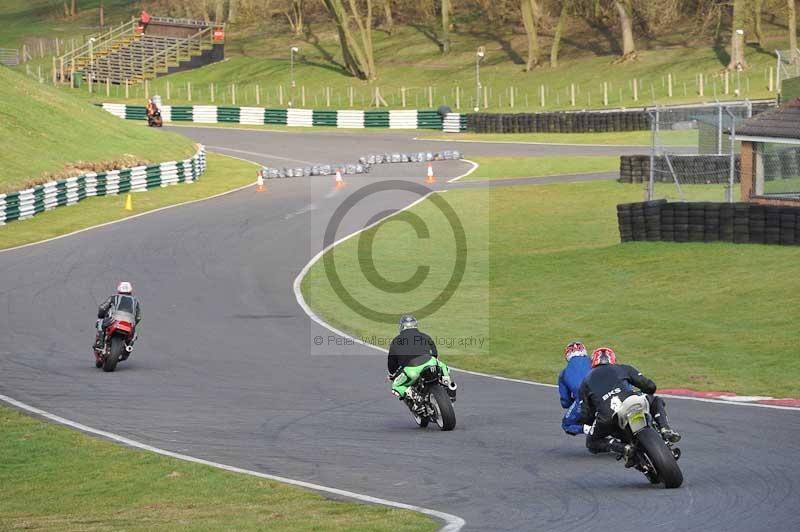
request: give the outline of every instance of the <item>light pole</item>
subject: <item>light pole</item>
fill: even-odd
[[[293,45],[290,49],[291,58],[290,63],[291,92],[289,103],[289,107],[292,107],[293,103],[292,100],[294,99],[296,83],[294,73],[294,54],[299,52],[299,48]]]
[[[475,112],[478,112],[480,108],[481,96],[481,87],[482,89],[480,78],[480,64],[481,60],[485,57],[485,48],[482,46],[478,48],[476,55],[476,103],[474,109]]]

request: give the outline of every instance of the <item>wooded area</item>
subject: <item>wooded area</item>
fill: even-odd
[[[153,13],[233,23],[285,24],[294,35],[303,36],[310,24],[333,23],[337,31],[345,67],[353,76],[367,80],[376,78],[378,73],[373,54],[372,35],[375,30],[391,33],[397,24],[423,25],[437,41],[442,54],[450,53],[452,33],[462,31],[490,31],[497,28],[518,28],[528,37],[524,70],[530,71],[543,65],[541,35],[547,35],[550,41],[549,64],[557,67],[563,37],[572,19],[584,20],[597,34],[616,41],[618,62],[635,61],[639,45],[679,22],[692,33],[712,38],[717,45],[727,49],[730,60],[727,66],[729,70],[745,69],[744,49],[747,44],[763,44],[762,17],[767,16],[785,26],[792,61],[800,61],[797,52],[796,0],[154,0],[145,3]],[[80,8],[81,0],[63,0],[64,16],[74,16]]]

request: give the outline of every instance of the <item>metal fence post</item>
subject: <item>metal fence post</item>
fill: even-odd
[[[726,111],[731,118],[730,145],[730,163],[728,188],[726,192],[726,198],[727,202],[732,203],[734,202],[734,197],[735,169],[735,130],[736,118],[726,107]]]
[[[653,199],[654,189],[654,171],[657,139],[658,135],[659,119],[659,109],[656,107],[654,115],[652,112],[648,112],[652,120],[651,131],[652,138],[651,139],[651,144],[650,163],[648,185],[646,193],[646,201],[650,201]]]

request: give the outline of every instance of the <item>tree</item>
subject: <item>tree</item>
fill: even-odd
[[[324,4],[333,18],[336,25],[345,65],[348,71],[356,77],[366,80],[376,79],[377,72],[375,67],[371,33],[372,25],[372,0],[366,0],[366,15],[362,16],[356,0],[348,0],[349,11],[342,0],[322,0]],[[351,18],[355,24],[360,40],[360,44],[356,39],[351,23]]]
[[[291,27],[295,36],[301,36],[304,30],[304,0],[291,0],[289,8],[285,13]]]
[[[72,0],[71,3],[71,5],[70,16],[75,17],[77,14],[76,0]]]
[[[391,35],[394,30],[394,21],[393,17],[391,0],[383,0],[384,16],[384,26],[387,33]]]
[[[450,49],[449,24],[450,0],[441,0],[441,9],[442,31],[442,52],[445,54],[449,53]]]
[[[733,0],[732,7],[733,11],[732,15],[731,36],[731,47],[730,62],[728,66],[728,70],[735,70],[745,68],[746,64],[744,56],[744,28],[747,22],[746,9],[746,0]]]
[[[752,19],[754,23],[754,34],[757,42],[759,46],[762,46],[764,41],[763,37],[762,24],[762,16],[763,0],[751,0],[752,15]]]
[[[228,0],[228,11],[227,22],[234,23],[236,22],[237,12],[237,4],[238,0]]]
[[[560,50],[560,44],[564,26],[569,13],[570,0],[562,0],[561,3],[560,15],[555,30],[551,48],[550,61],[550,66],[554,68],[558,66],[558,58]]]
[[[788,12],[788,23],[789,41],[791,61],[795,64],[800,62],[800,54],[798,50],[797,31],[796,0],[787,0]]]
[[[526,32],[528,44],[528,52],[525,70],[530,71],[535,67],[539,65],[539,48],[537,28],[537,19],[538,7],[535,0],[521,0],[521,9],[523,24]]]
[[[636,51],[633,32],[633,15],[632,0],[614,0],[614,4],[619,16],[623,41],[623,51],[621,61],[631,60],[636,58]]]

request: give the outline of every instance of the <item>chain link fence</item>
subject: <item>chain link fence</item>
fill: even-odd
[[[774,142],[760,142],[755,144],[754,163],[754,193],[758,196],[790,197],[795,198],[800,194],[800,146]]]
[[[649,178],[646,182],[645,199],[649,201],[658,198],[690,200],[734,201],[736,185],[739,181],[739,148],[734,140],[736,125],[754,114],[753,103],[745,101],[690,107],[675,108],[657,107],[649,111],[651,123],[651,145],[649,167]],[[691,187],[694,185],[710,185],[705,187]]]
[[[781,93],[782,82],[787,79],[800,76],[800,49],[789,50],[776,50],[777,62],[776,88],[777,92]]]

